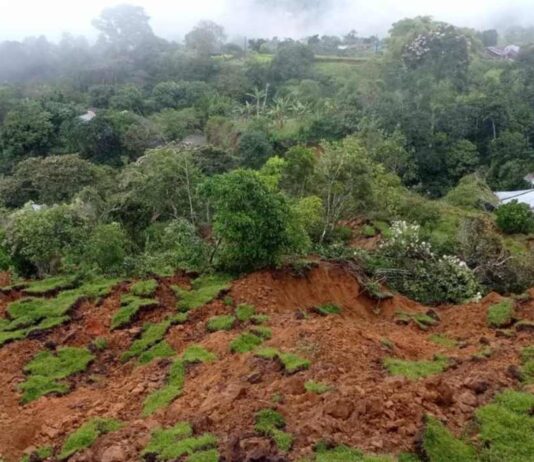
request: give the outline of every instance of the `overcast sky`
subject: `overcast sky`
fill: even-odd
[[[151,18],[151,24],[157,35],[178,40],[201,19],[210,19],[224,25],[230,37],[237,35],[260,36],[300,37],[314,33],[345,33],[354,28],[361,35],[384,35],[393,21],[418,15],[431,15],[438,19],[459,25],[480,28],[498,27],[509,24],[534,25],[534,0],[387,0],[331,0],[334,6],[325,13],[315,15],[307,11],[296,14],[279,10],[275,12],[259,8],[254,4],[255,0],[134,0],[130,1],[96,0],[0,0],[0,40],[19,39],[29,35],[45,35],[54,40],[58,39],[64,31],[93,38],[96,34],[90,22],[103,8],[123,3],[128,3],[143,6]]]

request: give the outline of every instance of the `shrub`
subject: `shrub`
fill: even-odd
[[[534,215],[527,204],[520,203],[516,200],[512,200],[512,201],[497,208],[495,212],[497,225],[503,232],[508,234],[521,233],[528,233],[534,230]]]
[[[245,167],[258,169],[266,162],[273,153],[273,149],[267,137],[263,132],[256,130],[252,130],[244,133],[239,140],[238,153],[241,165]]]
[[[277,264],[283,255],[295,252],[298,241],[295,237],[303,232],[302,227],[297,223],[285,196],[269,187],[257,172],[246,170],[237,170],[230,173],[213,177],[206,183],[205,190],[215,209],[213,228],[215,236],[221,241],[218,255],[219,265],[235,271],[243,271]]]
[[[428,304],[447,303],[459,303],[478,296],[479,287],[474,274],[464,262],[453,256],[439,256],[435,254],[430,244],[421,240],[419,225],[409,225],[404,222],[395,222],[392,226],[392,235],[377,252],[375,260],[371,262],[372,269],[377,276],[385,277],[389,285],[404,294],[422,303]]]
[[[36,271],[39,276],[57,273],[61,266],[62,260],[66,250],[80,244],[85,235],[86,222],[79,210],[72,206],[63,205],[48,207],[39,207],[29,204],[9,216],[5,232],[5,244],[18,270],[27,274]]]

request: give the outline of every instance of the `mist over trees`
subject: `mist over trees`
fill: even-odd
[[[462,28],[426,17],[407,18],[392,25],[387,38],[363,37],[353,30],[339,36],[315,34],[298,40],[275,37],[255,38],[239,44],[228,40],[233,34],[212,21],[201,21],[178,43],[156,36],[146,12],[138,6],[123,5],[106,9],[92,22],[99,35],[94,43],[67,34],[56,44],[43,37],[0,44],[0,121],[0,198],[3,236],[0,263],[22,275],[44,275],[72,271],[135,275],[176,269],[244,271],[274,265],[315,252],[325,258],[354,258],[352,220],[363,220],[365,233],[395,240],[390,231],[414,240],[417,254],[407,254],[400,242],[390,242],[387,253],[358,254],[358,262],[369,274],[420,300],[457,302],[460,293],[494,289],[508,291],[534,282],[534,256],[520,239],[513,254],[499,233],[531,228],[509,226],[510,219],[497,221],[491,212],[497,204],[491,190],[527,189],[526,175],[534,170],[534,51],[527,28],[508,32],[522,45],[514,59],[493,55],[487,47],[511,45],[508,34]],[[296,12],[303,2],[257,2]],[[331,2],[314,2],[310,9],[318,13]],[[432,292],[445,271],[448,286]],[[486,244],[474,249],[473,239]]]

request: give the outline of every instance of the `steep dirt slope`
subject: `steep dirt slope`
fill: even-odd
[[[183,276],[160,280],[157,296],[161,306],[145,312],[128,328],[110,331],[111,318],[119,307],[120,295],[129,289],[124,283],[99,306],[85,302],[76,309],[70,322],[38,338],[13,342],[0,348],[0,451],[6,462],[16,461],[33,449],[48,444],[60,449],[68,434],[92,416],[114,417],[126,423],[120,430],[100,437],[92,447],[73,456],[70,460],[115,462],[139,460],[139,454],[149,441],[151,429],[184,421],[191,421],[196,431],[214,433],[218,438],[220,455],[225,461],[256,460],[296,460],[309,453],[316,442],[325,439],[377,453],[394,453],[413,449],[425,413],[433,414],[445,422],[452,431],[459,432],[472,417],[476,407],[488,402],[498,390],[518,384],[511,366],[519,363],[519,350],[533,341],[531,332],[518,332],[508,337],[486,326],[487,307],[501,297],[492,293],[479,303],[437,308],[441,322],[425,331],[412,324],[405,325],[395,322],[395,312],[427,312],[426,308],[400,296],[378,303],[363,294],[356,278],[343,265],[321,263],[300,277],[286,270],[258,272],[233,282],[229,294],[236,303],[253,303],[258,313],[269,315],[272,338],[263,344],[310,359],[310,368],[289,376],[277,362],[256,357],[251,353],[230,353],[229,344],[246,326],[239,326],[229,331],[207,333],[205,323],[211,316],[230,313],[234,310],[219,298],[193,311],[185,324],[172,326],[165,338],[179,355],[190,344],[200,344],[217,355],[217,361],[192,366],[188,371],[182,395],[169,406],[148,417],[141,417],[144,397],[164,384],[170,359],[160,359],[142,367],[134,359],[124,364],[119,360],[146,321],[159,321],[176,311],[176,298],[170,287],[171,282],[187,286],[188,280]],[[23,368],[38,351],[63,346],[85,346],[98,335],[108,339],[108,347],[98,353],[88,370],[71,378],[72,392],[63,396],[47,396],[22,406],[18,386],[24,379]],[[414,381],[389,375],[381,362],[389,356],[413,360],[430,359],[437,353],[451,358],[451,366],[443,373]],[[287,418],[287,431],[295,436],[294,448],[287,454],[278,454],[272,443],[254,432],[254,413],[272,406]],[[343,308],[341,314],[324,316],[314,313],[311,307],[333,302]],[[311,379],[330,385],[331,390],[321,395],[306,392],[304,384]],[[439,332],[458,342],[456,347],[443,347],[432,342],[428,337]],[[519,311],[521,318],[534,320],[534,301],[521,303]],[[9,301],[21,296],[16,292],[3,295],[1,313]]]

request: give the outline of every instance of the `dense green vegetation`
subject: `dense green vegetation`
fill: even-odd
[[[534,169],[532,82],[534,49],[524,46],[516,60],[498,60],[487,55],[483,46],[497,41],[494,31],[479,32],[420,17],[395,22],[386,38],[315,36],[303,40],[251,39],[246,50],[225,41],[224,29],[210,22],[200,23],[181,44],[156,37],[141,7],[122,5],[106,9],[93,23],[102,36],[93,46],[66,35],[57,45],[45,40],[1,43],[0,58],[12,64],[0,71],[0,202],[0,266],[22,276],[58,276],[57,283],[29,288],[29,294],[63,287],[63,274],[131,276],[170,275],[177,269],[209,274],[214,271],[241,272],[277,264],[314,251],[326,258],[355,258],[376,288],[375,280],[427,304],[457,303],[478,297],[488,291],[521,292],[534,281],[534,257],[524,236],[534,230],[532,213],[524,205],[511,203],[492,211],[499,203],[490,191],[528,188],[524,177]],[[228,286],[202,275],[190,291],[176,289],[183,311],[203,305]],[[353,232],[342,224],[358,215],[367,219],[357,234],[362,238],[379,236],[386,244],[374,251],[351,252],[345,248]],[[132,296],[153,296],[155,280],[133,284]],[[526,45],[526,35],[506,35],[503,41],[519,38]],[[5,338],[21,338],[26,334],[10,330]],[[353,45],[375,52],[353,53]]]

